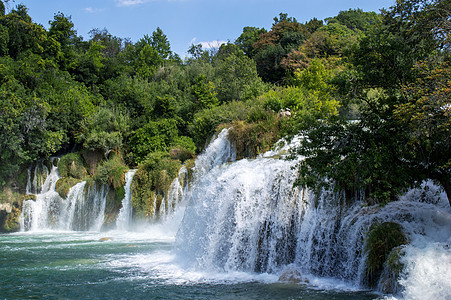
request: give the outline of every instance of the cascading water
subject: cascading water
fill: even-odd
[[[130,170],[126,173],[125,178],[125,187],[124,185],[125,193],[124,197],[122,200],[122,206],[119,212],[116,222],[116,228],[120,230],[129,230],[132,216],[132,210],[131,197],[132,195],[131,190],[131,186],[133,178],[137,170],[133,169],[135,170]]]
[[[51,172],[47,175],[42,185],[43,186],[38,187],[34,184],[39,181],[35,178],[41,178],[39,171],[43,169],[43,164],[38,164],[35,169],[33,183],[32,187],[27,187],[27,191],[40,191],[40,193],[36,194],[36,200],[24,200],[21,219],[21,228],[26,231],[33,230],[47,229],[53,227],[57,222],[57,217],[60,211],[60,207],[63,200],[55,190],[56,183],[60,177],[56,166],[52,166]],[[47,174],[47,168],[45,167],[44,172]]]
[[[422,198],[412,191],[398,201],[390,203],[383,207],[365,205],[364,201],[356,201],[350,206],[341,194],[324,191],[318,196],[293,186],[297,176],[296,162],[271,158],[284,152],[272,152],[253,160],[244,159],[230,164],[222,164],[210,158],[217,149],[225,149],[227,132],[223,131],[210,146],[222,144],[224,146],[208,148],[195,164],[199,173],[192,185],[190,192],[186,194],[187,208],[176,238],[176,252],[186,261],[187,267],[214,272],[230,272],[237,271],[280,274],[286,266],[294,267],[313,283],[318,282],[318,278],[335,278],[357,288],[365,283],[366,267],[365,238],[372,224],[390,221],[400,223],[410,242],[405,249],[402,261],[406,267],[400,281],[402,293],[412,298],[416,292],[414,285],[433,291],[438,291],[435,296],[451,295],[449,280],[451,264],[442,265],[440,261],[451,262],[451,210],[447,205],[445,192],[433,197],[439,204],[421,202]],[[227,162],[226,156],[234,152],[230,150],[218,152],[222,155],[222,162]],[[420,286],[417,280],[424,280]],[[199,165],[204,161],[210,162],[203,165]]]
[[[99,230],[103,224],[106,199],[109,189],[103,185],[99,187],[94,183],[88,186],[85,181],[83,181],[75,185],[70,189],[66,199],[61,198],[55,189],[56,184],[60,177],[58,173],[58,168],[54,165],[52,159],[52,167],[51,172],[46,176],[46,166],[42,163],[38,163],[33,173],[34,175],[34,180],[28,180],[28,183],[33,182],[31,186],[27,186],[27,191],[36,191],[36,200],[26,200],[23,204],[21,219],[21,230],[26,231],[59,230]],[[45,180],[41,186],[37,186],[38,178],[43,178],[45,175]],[[40,175],[41,171],[44,175]]]
[[[98,187],[94,182],[92,186],[86,187],[86,181],[82,181],[71,188],[63,205],[61,210],[59,227],[56,229],[65,230],[69,230],[84,231],[88,230],[95,231],[99,231],[103,225],[106,200],[109,190],[104,184]]]

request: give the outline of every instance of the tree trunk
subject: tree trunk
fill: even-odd
[[[446,195],[447,195],[448,201],[451,207],[451,189],[450,176],[443,176],[443,177],[439,179],[439,181],[445,191]]]

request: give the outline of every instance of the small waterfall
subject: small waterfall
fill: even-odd
[[[104,214],[106,202],[106,198],[109,190],[105,185],[98,186],[95,182],[91,185],[87,186],[86,181],[82,181],[71,188],[63,205],[61,210],[59,226],[57,229],[64,230],[87,231],[85,230],[95,231],[99,231],[104,221]]]
[[[34,182],[30,187],[26,187],[28,192],[39,191],[36,195],[36,200],[24,200],[21,217],[21,230],[26,231],[57,230],[99,230],[103,224],[105,207],[109,188],[103,185],[99,186],[95,183],[89,185],[84,181],[75,185],[70,189],[66,199],[61,198],[55,189],[56,183],[60,179],[57,166],[54,165],[52,160],[52,168],[50,172],[41,186],[37,186],[38,178],[41,178],[40,172],[44,169],[44,176],[46,168],[42,162],[38,163],[34,171],[34,179],[27,182]],[[30,170],[29,174],[33,173]]]
[[[274,159],[287,151],[287,145],[280,151],[272,151],[253,160],[245,159],[227,164],[233,156],[233,151],[225,141],[227,132],[223,131],[196,163],[196,175],[189,192],[185,194],[187,207],[176,238],[176,251],[188,267],[213,272],[232,272],[237,271],[280,274],[288,266],[293,266],[308,278],[337,278],[355,287],[363,286],[366,276],[366,266],[365,239],[373,223],[392,221],[401,225],[410,242],[402,259],[406,267],[401,282],[405,295],[418,293],[414,285],[434,291],[433,285],[439,287],[436,295],[451,295],[451,288],[447,277],[451,272],[451,264],[441,265],[440,261],[447,262],[451,261],[451,210],[443,192],[439,195],[420,196],[412,190],[398,201],[382,206],[367,206],[363,200],[355,200],[353,204],[347,204],[343,194],[326,191],[316,195],[293,185],[298,175],[296,167],[297,161]],[[217,152],[222,158],[217,161],[211,158]],[[429,276],[426,285],[421,274]],[[433,270],[441,270],[439,274]]]
[[[177,176],[171,184],[169,190],[166,203],[167,201],[166,213],[167,215],[173,213],[175,209],[177,204],[181,202],[185,194],[185,190],[187,186],[187,181],[188,171],[185,166],[182,166],[179,171]]]
[[[56,166],[53,166],[50,173],[47,176],[41,187],[37,188],[34,184],[29,190],[39,190],[41,193],[36,194],[36,200],[28,200],[24,201],[23,206],[21,220],[22,225],[21,229],[26,231],[43,230],[54,228],[57,223],[61,205],[63,200],[55,190],[56,183],[60,177]],[[40,177],[36,167],[34,174],[34,177]],[[33,181],[37,183],[37,180]]]
[[[229,129],[223,129],[216,138],[215,137],[202,154],[196,159],[194,171],[195,171],[194,180],[195,181],[199,179],[213,168],[230,161],[235,161],[236,157],[236,152],[234,148],[229,141],[228,136]]]
[[[46,180],[50,173],[50,172],[44,160],[39,160],[34,164],[30,165],[30,166],[27,170],[27,179],[26,194],[37,194],[43,192],[42,188]],[[51,158],[50,163],[53,167],[53,163],[55,158]]]
[[[133,178],[137,170],[129,170],[125,176],[125,194],[122,200],[122,206],[120,210],[117,218],[116,225],[117,229],[122,230],[128,230],[130,226],[132,215],[132,207],[131,198],[132,194],[131,190],[131,186]]]

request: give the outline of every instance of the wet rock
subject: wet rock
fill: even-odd
[[[300,274],[299,270],[294,267],[287,267],[280,276],[279,278],[279,282],[288,283],[298,284],[301,283],[308,283],[308,280],[302,277],[301,272]]]
[[[114,239],[111,237],[102,237],[104,238],[100,238],[99,241],[109,241]]]

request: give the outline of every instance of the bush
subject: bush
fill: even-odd
[[[368,235],[366,244],[367,260],[366,262],[368,274],[368,281],[371,286],[375,286],[380,276],[383,269],[384,262],[388,259],[392,249],[399,246],[407,243],[407,239],[402,230],[402,228],[399,224],[392,222],[386,222],[379,224],[373,224]]]
[[[125,174],[128,169],[118,154],[113,154],[108,160],[103,162],[96,170],[94,177],[96,181],[102,184],[108,184],[112,186],[116,189],[121,188],[125,183]]]
[[[176,140],[178,136],[178,131],[176,119],[162,119],[157,121],[151,121],[142,127],[135,131],[134,135],[130,138],[130,146],[134,158],[137,163],[142,163],[148,153],[159,151],[168,151],[171,144],[173,144]]]
[[[58,163],[58,170],[61,177],[71,177],[83,180],[87,175],[87,171],[85,167],[85,163],[82,157],[77,153],[70,153],[61,157]]]
[[[221,124],[228,124],[235,120],[246,120],[248,108],[249,106],[242,102],[231,102],[223,105],[200,111],[194,115],[194,121],[189,125],[188,129],[198,149],[202,149],[205,143],[214,133],[217,127]]]
[[[80,179],[76,179],[71,177],[66,177],[59,179],[56,183],[55,188],[58,194],[64,199],[66,198],[68,193],[71,188],[72,187],[81,181]]]
[[[280,133],[280,129],[281,121],[273,116],[273,117],[265,121],[261,121],[253,123],[247,123],[240,121],[232,122],[229,134],[229,138],[236,148],[237,158],[238,159],[245,157],[252,158],[271,149],[272,146],[281,138]]]
[[[163,200],[167,198],[169,188],[173,180],[177,177],[180,166],[180,161],[170,159],[169,154],[165,152],[155,152],[147,155],[144,161],[140,166],[134,177],[134,182],[132,188],[132,203],[135,213],[138,218],[154,218],[161,214],[160,208]]]

